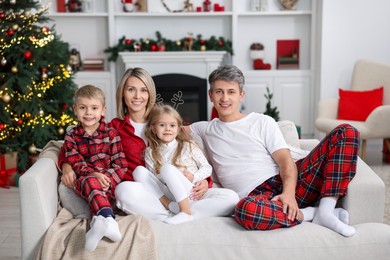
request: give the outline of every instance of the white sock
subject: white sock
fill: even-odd
[[[105,220],[107,225],[107,229],[105,234],[104,236],[108,238],[114,242],[118,242],[120,241],[122,237],[120,232],[118,223],[117,222],[114,218],[110,217],[106,217]]]
[[[173,213],[176,214],[180,213],[180,209],[178,203],[173,201],[171,201],[168,206],[169,210]]]
[[[320,198],[320,203],[317,212],[314,217],[313,219],[313,223],[315,223],[331,229],[340,234],[347,237],[354,235],[356,232],[355,228],[344,223],[336,217],[333,213],[337,202],[335,199],[326,197],[321,199]]]
[[[302,212],[304,219],[302,220],[306,222],[312,221],[317,212],[318,208],[319,207],[306,207],[299,210]],[[336,208],[333,210],[333,214],[341,221],[346,224],[349,224],[349,212],[342,208]]]
[[[317,211],[317,207],[308,207],[300,209],[301,213],[302,211],[303,217],[303,221],[308,222],[313,220],[314,216],[315,215]]]
[[[339,220],[348,225],[349,223],[349,215],[348,211],[342,208],[335,208],[333,212],[334,212],[334,214]]]
[[[94,216],[91,222],[90,226],[90,230],[87,232],[86,237],[85,249],[89,251],[94,251],[101,239],[105,236],[115,242],[121,240],[121,236],[117,222],[111,217],[106,218],[100,215]]]
[[[188,214],[184,212],[180,212],[179,214],[175,215],[164,220],[165,223],[170,224],[178,224],[186,222],[191,221],[194,219],[193,216]]]

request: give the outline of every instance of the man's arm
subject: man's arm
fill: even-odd
[[[288,149],[279,149],[272,154],[273,158],[279,167],[280,174],[283,184],[283,188],[282,193],[274,197],[272,200],[276,201],[277,200],[281,201],[283,205],[283,212],[288,214],[288,218],[292,220],[297,219],[299,211],[298,205],[295,196],[296,187],[297,183],[297,179],[298,173],[297,168],[292,158]]]

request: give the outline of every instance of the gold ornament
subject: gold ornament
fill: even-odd
[[[11,72],[16,74],[17,72],[18,74],[18,68],[15,66],[14,65],[11,69]]]
[[[201,45],[200,48],[201,51],[206,51],[206,46],[205,45]]]
[[[37,150],[37,148],[33,143],[28,149],[29,153],[32,154],[36,154]]]
[[[14,31],[18,30],[19,26],[18,24],[14,24],[12,27],[12,28]]]
[[[10,95],[6,94],[2,96],[2,100],[6,103],[8,103],[11,99]]]
[[[60,127],[61,128],[58,128],[57,132],[59,135],[63,135],[64,133],[64,128]]]
[[[48,78],[48,74],[47,73],[43,73],[42,76],[42,80],[46,80]]]

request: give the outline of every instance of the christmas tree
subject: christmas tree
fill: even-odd
[[[17,151],[19,174],[29,168],[29,156],[37,153],[37,148],[43,148],[46,143],[53,139],[62,139],[67,126],[75,123],[72,109],[73,96],[76,89],[72,76],[72,71],[69,65],[70,53],[68,43],[62,42],[55,32],[54,27],[50,28],[45,25],[49,19],[46,15],[47,7],[43,7],[36,0],[0,0],[0,19],[1,23],[0,42],[0,154]]]

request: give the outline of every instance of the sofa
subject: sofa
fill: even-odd
[[[388,259],[390,255],[390,226],[383,223],[385,199],[385,187],[383,182],[371,169],[366,163],[359,158],[356,175],[348,189],[348,194],[339,201],[338,206],[345,208],[350,214],[350,223],[358,230],[354,236],[347,238],[329,229],[309,222],[305,222],[295,227],[268,231],[248,231],[238,225],[232,217],[217,217],[192,221],[177,225],[170,225],[157,221],[147,221],[151,227],[153,237],[150,241],[150,246],[156,250],[156,258],[169,260],[176,259],[341,259]],[[58,194],[58,172],[54,159],[42,157],[20,177],[20,182],[22,255],[22,259],[34,259],[52,223],[59,218],[59,210],[61,204]],[[316,139],[299,139],[295,125],[291,122],[286,120],[277,122],[289,146],[294,159],[298,159],[303,156],[318,143]],[[123,234],[124,238],[135,236],[141,231],[133,231]],[[78,241],[81,245],[79,250],[83,250],[83,241]],[[218,186],[218,181],[215,177],[215,185]],[[81,237],[86,236],[83,230]],[[126,216],[122,218],[128,218],[136,216]],[[120,259],[118,256],[112,259]]]

